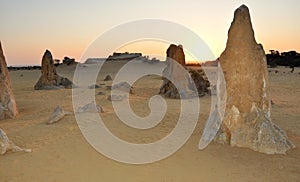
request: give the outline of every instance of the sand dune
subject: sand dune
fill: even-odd
[[[58,90],[33,90],[33,87],[40,75],[40,71],[14,71],[10,72],[13,89],[20,113],[16,119],[8,119],[0,122],[0,128],[4,129],[9,137],[19,146],[32,149],[33,153],[9,153],[0,157],[0,181],[142,181],[250,181],[298,181],[300,177],[300,89],[300,69],[296,68],[294,73],[288,73],[290,68],[272,68],[269,74],[272,100],[276,104],[272,105],[272,115],[273,121],[286,131],[291,141],[298,147],[289,151],[284,155],[266,155],[247,149],[232,147],[215,143],[211,143],[204,151],[198,150],[198,143],[200,139],[203,127],[210,111],[210,96],[201,97],[201,111],[198,124],[192,136],[184,146],[173,155],[161,161],[144,165],[128,165],[111,160],[100,154],[89,145],[79,130],[74,116],[68,115],[58,123],[53,125],[46,125],[46,121],[56,106],[61,105],[66,111],[72,111],[72,89]],[[117,136],[130,142],[143,143],[153,142],[167,135],[175,127],[180,107],[180,100],[166,99],[168,106],[166,116],[160,124],[152,129],[144,131],[130,128],[121,122],[114,113],[111,102],[107,100],[108,92],[104,87],[96,89],[96,93],[102,90],[107,95],[96,95],[96,101],[103,107],[105,112],[100,114],[108,128]],[[138,115],[143,116],[149,115],[148,99],[157,93],[162,82],[159,76],[147,76],[134,83],[134,94],[130,96],[131,107]],[[112,81],[106,82],[102,81],[107,74],[115,75],[124,62],[110,62],[105,64],[97,80],[97,84],[111,85]],[[72,80],[74,67],[65,67],[57,68],[58,73]],[[86,69],[92,65],[88,64]],[[275,70],[280,71],[275,74]]]

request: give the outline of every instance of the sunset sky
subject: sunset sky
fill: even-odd
[[[154,0],[133,0],[123,1],[111,0],[107,1],[97,0],[88,0],[84,1],[74,0],[29,0],[25,1],[19,0],[0,0],[0,20],[1,24],[0,33],[0,37],[8,65],[27,65],[40,64],[41,58],[45,50],[48,49],[52,52],[54,58],[61,59],[65,56],[73,57],[79,60],[81,56],[88,46],[99,36],[110,29],[120,24],[136,20],[145,19],[158,19],[171,21],[183,25],[198,34],[207,44],[217,58],[224,49],[226,44],[228,30],[233,17],[233,11],[243,3],[249,7],[257,42],[262,43],[266,52],[271,49],[282,51],[295,50],[300,52],[300,15],[299,10],[300,4],[300,0],[270,1],[264,1],[254,0],[248,1],[230,0],[213,0],[209,1],[193,0],[174,0],[170,1]],[[121,48],[115,51],[127,51],[141,52],[145,54],[164,55],[168,44],[158,43],[152,41],[143,43],[140,42]],[[102,55],[99,49],[99,57],[105,57],[108,55]]]

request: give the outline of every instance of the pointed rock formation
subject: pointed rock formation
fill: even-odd
[[[18,111],[14,96],[12,91],[11,84],[8,71],[7,66],[2,48],[1,43],[0,41],[0,120],[7,118],[14,118],[18,113]]]
[[[289,149],[295,147],[288,139],[284,131],[277,126],[271,121],[270,112],[271,108],[270,99],[268,74],[265,53],[261,44],[257,44],[255,39],[248,8],[244,4],[234,12],[234,19],[229,30],[227,43],[225,51],[221,55],[219,59],[223,70],[226,82],[227,96],[225,115],[221,128],[217,135],[216,140],[230,144],[231,146],[246,147],[263,153],[272,154],[283,154]]]
[[[57,74],[51,52],[47,50],[46,51],[43,56],[42,61],[42,65],[41,72],[42,74],[40,78],[34,87],[35,90],[47,90],[65,88],[72,88],[73,84],[69,79],[62,77],[61,76]]]

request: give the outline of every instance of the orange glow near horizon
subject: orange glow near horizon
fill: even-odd
[[[83,40],[80,42],[64,43],[50,42],[47,46],[43,46],[38,42],[34,42],[27,46],[19,46],[14,49],[7,49],[6,47],[15,42],[1,42],[2,44],[8,65],[37,65],[39,64],[46,49],[50,50],[52,54],[54,59],[58,59],[62,60],[66,56],[77,59],[76,60],[82,62],[86,60],[80,60],[83,53],[89,44],[85,44]],[[157,41],[144,40],[130,43],[119,48],[114,52],[128,52],[132,53],[137,52],[141,53],[145,56],[155,57],[163,61],[165,61],[166,51],[170,44],[165,42]],[[262,43],[258,33],[256,37],[257,42],[262,44],[266,53],[269,53],[269,49],[277,50],[280,52],[294,50],[298,52],[300,49],[296,49],[297,45],[292,45],[290,39],[274,39],[270,36],[271,37],[266,37]],[[219,57],[226,45],[225,41],[222,46],[220,45],[216,48],[212,47],[211,49],[216,56],[216,58]],[[192,63],[198,61],[194,59],[192,55],[191,55],[185,50],[186,62]],[[16,60],[17,64],[10,61],[11,60]],[[103,55],[99,55],[99,57],[108,57]],[[211,60],[198,60],[201,62]]]
[[[116,7],[116,2],[110,1],[105,2],[93,0],[86,2],[72,2],[55,0],[47,1],[27,0],[29,1],[1,1],[0,5],[2,9],[0,12],[1,21],[0,38],[6,59],[8,65],[37,65],[41,63],[42,56],[46,49],[50,50],[54,58],[62,60],[66,56],[74,58],[78,61],[83,62],[86,60],[80,60],[85,50],[90,44],[105,32],[116,26],[127,22],[144,19],[152,19],[165,20],[180,24],[191,30],[201,37],[210,48],[217,59],[226,47],[227,33],[234,14],[234,10],[242,4],[246,4],[249,8],[253,27],[257,42],[262,44],[266,53],[271,49],[283,52],[294,50],[300,53],[300,26],[299,22],[300,16],[298,8],[300,5],[300,1],[293,0],[279,1],[272,3],[267,1],[249,0],[242,0],[233,1],[219,0],[216,6],[216,2],[189,0],[184,1],[176,0],[172,2],[172,9],[169,3],[165,1],[155,0],[142,2],[137,0],[132,0],[129,4],[125,1],[119,1]],[[164,57],[169,44],[152,41],[144,41],[140,42],[136,42],[123,46],[114,52],[140,52],[151,57],[158,55]],[[194,58],[185,51],[187,62],[193,62]],[[109,55],[102,55],[100,49],[98,58],[104,58]],[[160,27],[156,27],[158,31]]]
[[[166,57],[166,51],[168,48],[170,44],[165,42],[159,41],[147,40],[143,40],[141,41],[137,41],[123,46],[116,50],[115,52],[121,52],[138,53],[142,53],[144,57],[145,56],[150,56],[148,57],[153,58],[155,57],[161,60],[161,61],[165,61]],[[191,63],[197,63],[192,55],[190,55],[186,50],[185,52],[185,56],[186,62]]]
[[[48,46],[43,46],[39,43],[34,43],[30,44],[27,46],[18,46],[14,48],[16,49],[7,49],[7,47],[12,43],[1,42],[2,44],[2,48],[3,48],[6,59],[8,65],[39,65],[42,59],[42,57],[45,51],[48,50],[52,53],[53,59],[57,59],[61,60],[66,56],[79,60],[84,49],[85,45],[81,44],[75,45],[76,44],[66,43],[49,43]],[[11,60],[16,60],[14,61],[18,63],[12,63]]]

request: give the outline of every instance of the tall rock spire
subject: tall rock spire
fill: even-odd
[[[51,89],[68,88],[72,88],[73,84],[70,80],[57,74],[54,64],[52,55],[50,51],[48,50],[46,50],[42,58],[42,62],[41,71],[42,74],[40,78],[33,88],[36,90],[47,90]]]
[[[14,96],[12,91],[11,84],[8,71],[7,66],[2,48],[1,43],[0,41],[0,120],[7,118],[14,118],[18,113],[18,111]]]
[[[284,131],[282,130],[271,121],[270,110],[271,110],[268,75],[265,53],[261,44],[257,44],[254,35],[249,10],[245,5],[241,5],[234,13],[234,19],[228,33],[228,38],[225,51],[221,55],[219,59],[223,70],[226,83],[227,97],[225,115],[222,126],[217,136],[217,140],[228,143],[233,146],[244,147],[250,148],[257,151],[269,154],[273,154],[277,153],[282,154],[294,146],[288,139]]]

